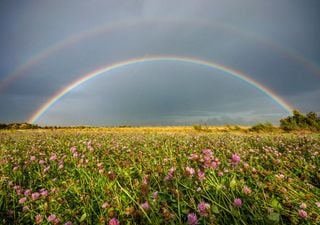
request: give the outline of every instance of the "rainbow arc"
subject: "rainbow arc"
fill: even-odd
[[[113,32],[116,30],[149,24],[164,23],[181,23],[199,25],[209,28],[217,27],[251,39],[267,46],[286,56],[302,65],[314,74],[320,77],[320,68],[315,63],[294,51],[284,47],[272,41],[262,37],[252,32],[240,29],[231,25],[195,20],[179,20],[171,18],[157,18],[149,20],[129,20],[121,21],[105,25],[72,35],[50,46],[35,54],[11,72],[10,74],[6,75],[0,83],[0,92],[4,90],[12,83],[27,72],[34,66],[47,59],[52,55],[69,46],[79,42],[99,35],[103,33]]]
[[[217,70],[224,72],[224,74],[234,77],[241,80],[254,87],[262,93],[270,98],[274,102],[280,106],[285,112],[291,114],[293,107],[273,91],[266,87],[249,76],[249,75],[242,72],[220,64],[213,62],[195,58],[179,56],[149,56],[147,57],[135,58],[120,62],[119,62],[104,66],[98,69],[81,76],[81,77],[60,90],[55,94],[44,104],[39,107],[31,116],[28,121],[30,123],[36,123],[40,118],[44,114],[57,102],[67,94],[75,88],[88,81],[94,78],[115,70],[120,68],[141,63],[162,62],[180,62],[194,64],[208,67]]]

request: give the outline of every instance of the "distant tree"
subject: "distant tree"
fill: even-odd
[[[310,112],[305,115],[304,115],[297,110],[293,110],[293,116],[289,116],[286,118],[280,120],[280,127],[284,130],[288,131],[293,130],[303,129],[307,130],[318,131],[320,130],[320,119],[315,112]]]

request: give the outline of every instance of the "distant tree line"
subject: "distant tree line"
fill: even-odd
[[[248,131],[257,132],[270,132],[277,131],[281,130],[288,131],[303,130],[316,131],[320,131],[320,117],[314,112],[310,112],[305,115],[297,110],[294,110],[292,116],[289,116],[280,120],[280,127],[276,127],[272,125],[272,124],[268,122],[264,123],[259,123],[251,127]],[[16,129],[81,129],[92,128],[89,126],[76,126],[68,127],[48,126],[42,127],[38,125],[34,124],[24,123],[12,123],[8,124],[0,123],[0,130],[3,129],[13,130]],[[203,126],[204,125],[194,125],[193,128],[198,131],[204,131],[209,132],[211,131],[207,125]],[[237,126],[233,127],[227,126],[228,130],[237,131],[243,130]],[[122,127],[127,127],[125,126],[119,126]]]
[[[26,123],[14,123],[6,124],[0,123],[0,129],[37,129],[41,128],[40,126],[32,124]]]
[[[0,123],[0,130],[3,129],[11,130],[20,129],[81,129],[92,128],[89,126],[43,126],[43,127],[36,124],[22,123],[12,123],[8,124]]]

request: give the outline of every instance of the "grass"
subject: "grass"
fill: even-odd
[[[117,224],[159,224],[237,224],[315,224],[320,223],[320,179],[320,134],[301,134],[269,133],[257,134],[240,131],[226,132],[199,132],[190,127],[161,127],[133,128],[124,128],[99,128],[91,129],[16,131],[0,132],[0,214],[1,222],[5,224]],[[220,128],[208,127],[214,131],[225,131],[225,127]],[[242,204],[235,204],[235,199],[241,199]],[[195,213],[196,217],[191,218],[191,213]]]

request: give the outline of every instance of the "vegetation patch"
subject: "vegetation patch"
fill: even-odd
[[[257,134],[195,132],[191,133],[127,132],[109,132],[105,130],[61,130],[16,131],[12,132],[4,131],[0,132],[0,216],[2,224],[182,224],[320,224],[320,176],[319,172],[320,136],[316,134],[271,134],[267,133]]]

